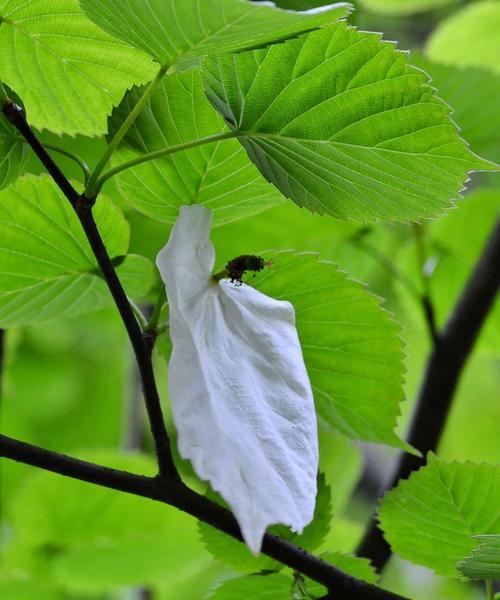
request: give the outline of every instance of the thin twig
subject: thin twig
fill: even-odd
[[[150,478],[101,466],[37,447],[0,434],[0,456],[14,460],[69,477],[105,487],[162,502],[175,507],[224,532],[232,537],[242,541],[240,530],[234,516],[226,509],[190,489],[180,481],[172,482],[160,477]],[[312,555],[289,542],[274,535],[265,534],[262,549],[263,553],[321,583],[330,589],[331,597],[337,600],[406,600],[405,598],[352,577],[323,560]]]
[[[28,143],[73,207],[79,220],[123,321],[133,348],[142,380],[144,395],[157,456],[160,474],[169,477],[174,480],[179,478],[173,460],[153,371],[152,360],[152,349],[148,335],[144,336],[123,289],[99,232],[92,213],[93,203],[84,198],[76,191],[45,149],[32,130],[26,120],[24,110],[10,99],[1,109],[9,121],[13,124]]]
[[[86,183],[91,173],[90,168],[86,162],[82,159],[73,153],[57,145],[48,143],[43,143],[44,147],[48,150],[58,153],[66,157],[76,163],[81,170],[84,176],[84,182]],[[13,140],[26,143],[26,140],[22,137],[16,138]]]
[[[423,458],[430,451],[436,451],[441,438],[455,391],[465,364],[472,351],[483,324],[494,302],[500,287],[500,219],[494,227],[479,259],[443,331],[437,335],[436,344],[428,360],[427,367],[417,400],[408,436],[408,442],[422,452]],[[382,570],[392,554],[390,547],[384,539],[373,515],[363,539],[358,547],[357,554],[370,559],[378,570]],[[402,453],[381,492],[380,497],[389,489],[395,486],[399,480],[408,478],[411,473],[425,464],[425,459]]]

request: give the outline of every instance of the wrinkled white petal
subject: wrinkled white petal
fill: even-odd
[[[167,289],[173,350],[169,366],[169,392],[174,422],[178,432],[178,444],[181,457],[190,459],[198,476],[209,483],[227,502],[237,519],[246,543],[254,553],[259,553],[265,529],[271,524],[282,523],[299,532],[312,520],[315,502],[318,459],[316,418],[311,390],[294,322],[294,309],[290,303],[275,300],[244,284],[238,288],[226,279],[214,284],[211,278],[215,258],[213,246],[209,239],[212,212],[199,205],[183,207],[166,246],[158,255],[157,264]]]

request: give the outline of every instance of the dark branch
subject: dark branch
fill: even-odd
[[[150,478],[101,466],[50,451],[0,435],[0,456],[11,459],[72,478],[165,503],[181,510],[241,541],[241,534],[234,516],[226,509],[190,489],[180,481],[172,482],[162,477]],[[405,600],[404,598],[349,576],[333,566],[301,549],[287,541],[273,535],[266,534],[263,543],[262,552],[276,560],[312,578],[326,586],[330,591],[329,597],[336,600]]]
[[[423,382],[418,397],[407,441],[421,451],[424,457],[430,451],[435,451],[440,441],[455,391],[465,364],[473,348],[482,326],[493,304],[500,286],[500,220],[495,226],[489,239],[444,329],[436,338],[436,345],[429,357]],[[381,571],[391,556],[391,549],[384,539],[373,515],[365,535],[357,551],[358,555],[371,559],[375,567]],[[425,464],[425,459],[408,454],[401,454],[387,482],[383,487],[380,497],[389,489],[395,486],[399,480],[408,478],[411,473]]]
[[[111,261],[99,232],[92,213],[93,200],[86,199],[77,192],[39,141],[26,120],[24,110],[12,101],[8,101],[2,108],[4,115],[14,125],[30,146],[74,209],[78,217],[123,321],[133,348],[141,376],[145,400],[156,451],[160,473],[175,480],[179,477],[173,461],[167,431],[165,425],[152,367],[152,348],[148,336],[144,337]]]

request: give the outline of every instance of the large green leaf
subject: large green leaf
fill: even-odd
[[[394,44],[381,41],[380,35],[357,31],[342,22],[272,47],[242,54],[218,56],[204,61],[207,96],[225,118],[265,177],[299,205],[344,219],[363,220],[412,220],[439,214],[457,197],[470,170],[494,168],[491,164],[474,155],[459,136],[455,125],[449,118],[449,107],[436,96],[423,72],[407,64],[407,55],[396,50]]]
[[[26,557],[34,560],[33,568],[44,569],[43,577],[70,590],[81,591],[110,591],[119,586],[159,583],[182,577],[188,578],[209,557],[197,539],[196,521],[184,513],[159,503],[48,473],[38,473],[25,482],[11,504],[10,522],[12,529],[10,539],[13,554],[23,551]],[[111,451],[84,455],[90,460],[139,473],[154,474],[156,467],[152,459],[139,455],[118,455]],[[17,569],[22,571],[27,566],[20,562]]]
[[[471,536],[481,534],[498,533],[500,529],[500,466],[482,465],[471,463],[445,463],[430,453],[427,465],[411,476],[409,480],[400,482],[397,487],[386,495],[382,502],[379,514],[380,522],[386,538],[395,552],[410,561],[431,568],[438,574],[448,576],[457,576],[456,564],[470,553],[476,545]]]
[[[336,4],[328,10],[317,14],[299,14],[265,6],[261,6],[242,0],[139,0],[129,0],[125,3],[121,0],[81,0],[82,7],[91,20],[107,32],[145,51],[162,64],[174,65],[178,68],[195,63],[202,56],[215,53],[237,51],[255,47],[289,38],[303,32],[327,25],[348,14],[349,8],[347,4]]]
[[[121,172],[115,178],[119,190],[131,205],[148,216],[171,223],[177,218],[180,205],[200,202],[213,210],[215,224],[221,224],[259,212],[284,201],[280,193],[264,179],[236,140],[229,139],[202,146],[151,161]],[[226,131],[227,127],[208,101],[204,93],[200,74],[196,69],[165,78],[148,105],[135,122],[125,138],[126,145],[122,145],[115,158],[118,163],[145,153]],[[126,95],[122,104],[114,112],[109,124],[110,136],[115,133],[141,95],[141,89],[135,89]]]
[[[22,178],[0,194],[0,326],[9,327],[42,322],[52,319],[73,316],[79,313],[99,309],[113,303],[104,281],[99,275],[96,261],[73,209],[49,177],[38,177],[30,175]],[[129,235],[128,225],[121,213],[107,198],[101,197],[95,208],[95,217],[111,258],[124,255],[127,251]],[[124,283],[130,280],[131,293],[136,293],[148,286],[137,274],[137,270],[145,269],[145,277],[151,277],[151,264],[141,257],[131,257],[121,267],[125,276]]]
[[[321,418],[347,436],[401,447],[405,444],[393,432],[399,413],[399,403],[403,398],[403,362],[402,341],[399,336],[399,327],[381,307],[379,299],[366,291],[362,285],[347,278],[333,263],[318,261],[316,255],[308,253],[296,254],[289,252],[268,252],[265,257],[274,261],[271,267],[249,281],[259,290],[274,298],[290,301],[294,305],[297,327],[306,365],[313,389],[317,412]]]
[[[86,17],[79,6],[78,0],[0,0],[0,15],[2,22],[0,29],[0,49],[2,57],[2,79],[20,95],[26,107],[28,120],[33,126],[59,133],[97,135],[105,132],[107,115],[111,113],[112,107],[119,102],[125,91],[133,85],[146,82],[153,76],[155,68],[149,57],[103,32]]]
[[[290,600],[293,583],[291,578],[280,574],[274,573],[261,575],[257,574],[228,580],[221,584],[208,596],[207,600],[235,600],[236,598],[258,600]]]
[[[427,43],[426,53],[432,60],[462,67],[483,67],[500,74],[500,3],[495,0],[483,0],[467,5],[444,21],[434,30]]]
[[[471,579],[500,579],[500,535],[484,535],[474,536],[474,541],[478,544],[472,552],[472,554],[459,563],[457,567],[462,574]]]
[[[473,150],[492,160],[500,161],[500,145],[498,141],[498,131],[500,131],[500,112],[497,108],[500,104],[500,74],[494,74],[484,68],[465,68],[434,62],[418,55],[412,54],[412,62],[427,72],[432,78],[432,83],[439,91],[440,96],[449,103],[453,110],[452,118],[456,121],[460,129],[462,137],[470,144]]]
[[[362,5],[368,9],[378,13],[394,15],[409,15],[436,9],[448,5],[457,3],[460,0],[360,0]]]

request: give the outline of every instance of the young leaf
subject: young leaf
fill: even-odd
[[[240,51],[283,40],[307,31],[328,25],[349,14],[349,6],[345,4],[332,5],[331,9],[317,14],[299,14],[265,6],[261,6],[242,0],[138,0],[130,0],[125,4],[120,0],[81,0],[81,6],[90,19],[107,32],[145,51],[163,65],[175,65],[178,70],[196,63],[203,56],[216,53]]]
[[[471,535],[497,533],[500,529],[500,466],[482,465],[471,463],[445,463],[430,453],[427,465],[416,472],[406,481],[402,481],[384,497],[379,513],[380,523],[386,538],[396,552],[406,559],[434,570],[438,575],[457,576],[456,564],[473,550],[475,544]]]
[[[8,327],[44,322],[54,318],[62,318],[97,309],[113,304],[104,280],[99,276],[97,264],[72,207],[49,177],[37,177],[30,175],[22,178],[0,194],[0,327]],[[95,217],[111,257],[125,255],[127,250],[129,235],[128,225],[121,213],[107,198],[101,197],[95,207]],[[123,263],[122,267],[132,281],[133,287],[137,288],[137,259],[132,258]]]
[[[154,76],[155,68],[149,57],[103,32],[84,16],[77,0],[1,0],[0,5],[0,15],[2,22],[0,29],[0,49],[2,57],[2,79],[19,94],[25,104],[29,123],[39,129],[47,129],[56,133],[81,134],[91,136],[102,134],[106,129],[106,117],[120,100],[125,90],[136,84],[144,83]]]
[[[403,364],[402,340],[399,336],[399,327],[381,307],[379,299],[367,292],[362,285],[347,278],[333,263],[318,261],[317,256],[310,253],[295,254],[291,252],[267,252],[264,257],[273,261],[272,267],[248,281],[258,289],[273,298],[289,300],[295,307],[297,329],[315,398],[316,409],[320,417],[347,436],[402,447],[407,447],[393,432],[399,412],[399,403],[403,398],[402,386],[404,369]]]
[[[121,172],[115,178],[119,190],[134,208],[153,218],[172,223],[177,218],[180,205],[199,203],[213,209],[215,224],[221,224],[257,213],[284,201],[280,193],[262,177],[257,168],[249,160],[244,150],[236,140],[229,139],[202,146],[154,160]],[[147,107],[137,119],[125,138],[125,142],[116,153],[114,163],[118,163],[167,147],[223,132],[229,130],[205,97],[199,71],[192,70],[185,73],[174,75],[164,79]],[[109,123],[110,137],[114,134],[128,114],[140,95],[140,90],[136,89],[128,93],[120,106],[114,111]]]
[[[461,573],[470,579],[496,579],[500,580],[500,534],[495,535],[482,535],[474,536],[474,540],[477,545],[473,550],[471,555],[458,563],[457,568]]]
[[[300,206],[347,220],[409,221],[442,213],[458,195],[470,170],[495,168],[492,164],[474,155],[459,136],[455,125],[449,118],[450,108],[436,96],[425,73],[407,64],[406,54],[396,50],[394,44],[382,41],[379,35],[355,30],[344,23],[338,24],[270,48],[236,55],[225,55],[207,59],[204,64],[207,95],[235,132],[265,177]]]
[[[290,600],[292,587],[293,583],[291,578],[277,573],[270,574],[257,574],[228,580],[221,584],[208,596],[207,600],[235,600],[236,598],[258,600]]]
[[[500,75],[500,3],[494,0],[482,0],[465,6],[440,24],[429,37],[426,48],[426,54],[431,60],[461,67],[484,67]]]

